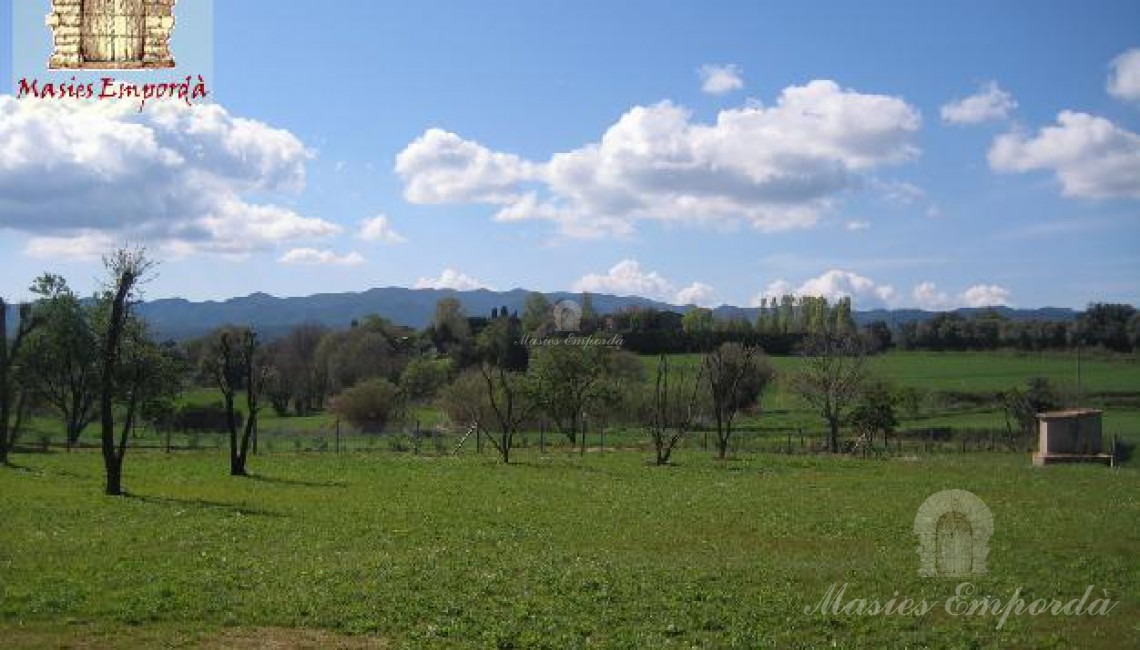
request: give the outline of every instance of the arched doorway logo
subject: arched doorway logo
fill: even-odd
[[[932,495],[921,505],[915,518],[913,529],[919,540],[918,552],[920,559],[919,575],[926,577],[953,577],[958,578],[985,575],[987,571],[988,542],[993,532],[993,521],[991,512],[982,500],[972,493],[964,490],[946,490]]]
[[[174,67],[175,63],[170,51],[169,43],[175,23],[173,9],[177,0],[53,0],[52,9],[46,21],[53,33],[54,50],[48,66],[52,69],[141,69]]]

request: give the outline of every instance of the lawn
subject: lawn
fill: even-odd
[[[693,449],[679,453],[676,467],[649,467],[640,451],[541,455],[529,448],[508,468],[486,456],[433,457],[385,452],[341,454],[279,453],[253,458],[254,479],[229,478],[222,452],[133,452],[126,461],[127,498],[102,497],[97,453],[19,454],[14,468],[0,470],[0,640],[6,646],[182,647],[294,647],[527,648],[738,647],[1125,648],[1140,645],[1140,472],[1091,466],[1035,469],[1019,454],[979,454],[867,460],[813,456],[756,455],[722,464]],[[919,577],[913,523],[918,506],[931,494],[949,487],[974,491],[994,513],[988,575],[973,579],[977,596],[1076,599],[1090,586],[1118,603],[1108,616],[1011,616],[999,631],[996,617],[952,617],[941,607],[960,581]],[[925,598],[940,605],[925,616],[807,614],[836,583],[848,583],[847,598]]]

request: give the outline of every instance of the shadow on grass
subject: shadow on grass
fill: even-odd
[[[159,505],[172,505],[224,511],[234,514],[244,516],[287,517],[284,514],[277,512],[254,507],[248,507],[230,503],[214,501],[203,499],[185,499],[169,497],[139,495],[128,492],[123,497],[147,503]]]
[[[324,487],[347,488],[349,483],[341,481],[317,481],[298,479],[291,479],[252,474],[248,474],[245,478],[252,481],[293,486],[312,487]]]

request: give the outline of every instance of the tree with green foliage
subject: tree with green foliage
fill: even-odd
[[[34,306],[43,326],[29,338],[25,371],[29,389],[57,411],[64,423],[66,439],[69,448],[77,443],[84,430],[96,417],[95,407],[99,390],[99,351],[95,321],[97,304],[84,304],[72,291],[63,277],[45,273],[35,281],[30,290],[39,297]]]
[[[1018,439],[1025,440],[1034,436],[1038,414],[1058,409],[1062,406],[1062,399],[1052,384],[1045,377],[1034,377],[1028,380],[1024,388],[1015,388],[1000,393],[999,400],[1004,412],[1007,431],[1011,447],[1015,445]]]
[[[433,326],[437,334],[442,340],[451,342],[467,340],[471,335],[466,312],[459,300],[453,297],[441,298],[437,303],[433,320]]]
[[[529,356],[527,348],[522,342],[523,328],[519,318],[501,318],[489,324],[480,334],[476,344],[476,351],[478,358],[503,367],[512,372],[527,370],[529,361]]]
[[[24,343],[38,326],[39,322],[30,305],[21,305],[19,309],[19,323],[14,337],[9,338],[7,326],[8,304],[0,298],[0,465],[8,465],[9,455],[18,433],[22,410],[21,402],[26,399],[26,388],[17,387],[17,378],[22,360]],[[17,423],[12,422],[14,409]]]
[[[712,414],[716,424],[718,459],[726,459],[735,419],[740,410],[751,407],[758,402],[760,394],[775,376],[774,370],[761,351],[755,347],[747,347],[737,343],[727,342],[705,355],[702,361],[705,380],[711,402]]]
[[[603,398],[605,391],[604,377],[607,371],[607,356],[611,350],[598,346],[553,345],[535,349],[527,373],[530,396],[535,404],[555,425],[571,444],[576,443],[583,427],[583,417]]]
[[[553,318],[552,305],[544,294],[536,292],[532,292],[527,295],[524,306],[521,325],[524,333],[542,335],[553,328]]]
[[[401,411],[401,396],[397,387],[386,379],[377,377],[365,381],[343,391],[333,400],[333,409],[336,414],[365,433],[382,433],[387,425],[392,421],[399,418]]]
[[[894,400],[889,386],[883,383],[875,382],[863,391],[850,415],[850,421],[854,430],[865,440],[868,445],[873,446],[876,433],[880,434],[886,442],[888,436],[894,433],[898,423],[894,409]]]
[[[580,331],[586,335],[595,331],[599,328],[599,315],[596,310],[593,303],[593,298],[590,293],[582,292],[580,299],[581,314],[580,325]]]
[[[400,380],[400,389],[410,402],[426,402],[435,398],[439,392],[447,383],[449,377],[451,364],[448,359],[430,359],[422,357],[413,360],[405,367]]]
[[[864,346],[859,338],[825,335],[812,337],[805,341],[803,348],[804,361],[800,369],[793,377],[792,384],[800,395],[816,410],[828,425],[827,448],[832,453],[839,453],[839,431],[845,416],[859,395],[867,375]]]

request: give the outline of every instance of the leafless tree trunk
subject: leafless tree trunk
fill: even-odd
[[[659,361],[655,382],[646,417],[646,427],[654,443],[657,466],[667,465],[670,461],[672,452],[690,429],[697,415],[697,397],[701,386],[702,366],[691,386],[687,386],[683,374],[675,378],[671,377],[669,362],[666,355],[661,355]]]
[[[866,359],[863,345],[858,338],[847,336],[819,335],[811,338],[805,343],[804,352],[805,358],[802,368],[794,377],[794,385],[799,392],[819,413],[828,425],[828,448],[831,453],[839,453],[839,434],[844,415],[856,400],[867,376]]]
[[[107,495],[118,496],[122,494],[122,465],[126,450],[127,433],[133,423],[137,386],[132,388],[129,408],[122,436],[117,447],[115,437],[114,402],[124,329],[130,314],[130,301],[144,275],[152,267],[142,250],[120,249],[104,260],[111,277],[111,285],[109,289],[111,304],[110,320],[102,341],[101,358],[100,415],[102,452],[106,476],[105,491]]]

